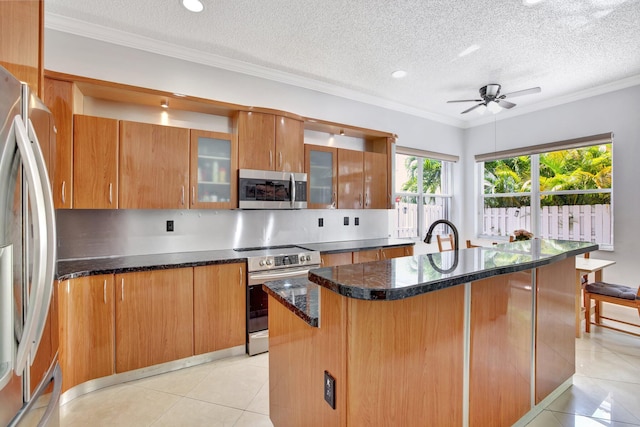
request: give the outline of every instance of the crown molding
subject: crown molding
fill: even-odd
[[[324,82],[244,62],[166,42],[159,41],[151,38],[51,13],[45,12],[45,28],[113,44],[136,49],[221,69],[227,70],[311,90],[415,116],[455,127],[462,128],[468,127],[464,120],[451,118],[382,98]]]

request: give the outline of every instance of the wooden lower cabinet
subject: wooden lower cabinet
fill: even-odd
[[[114,275],[98,275],[63,281],[58,283],[59,335],[59,359],[63,376],[63,392],[81,383],[97,378],[108,376],[114,373]]]
[[[116,373],[118,373],[192,356],[193,352],[193,268],[148,271],[120,274],[115,276],[116,298],[115,308],[116,316],[115,324],[116,350]]]
[[[353,263],[355,264],[374,261],[377,261],[381,259],[380,249],[374,249],[370,250],[355,251],[353,254]]]
[[[340,253],[321,254],[321,267],[329,267],[343,265],[352,264],[353,260],[353,256],[352,252],[342,252]]]
[[[413,255],[413,246],[403,246],[401,247],[393,247],[385,248],[381,249],[381,259],[388,259]]]
[[[194,351],[196,355],[246,344],[246,289],[245,274],[246,268],[244,263],[235,263],[194,267]]]

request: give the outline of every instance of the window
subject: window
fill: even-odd
[[[525,154],[499,158],[501,153],[485,156],[489,159],[479,163],[482,176],[481,208],[479,216],[480,222],[480,234],[484,237],[509,236],[517,229],[529,229],[536,237],[598,243],[602,249],[611,249],[613,244],[612,175],[612,145],[610,135],[607,139],[590,137],[583,139],[539,146],[537,150],[521,150]]]
[[[449,158],[455,161],[457,157],[406,149],[398,147],[395,156],[395,196],[396,204],[393,235],[399,238],[416,238],[421,237],[432,222],[438,219],[449,219],[451,207],[451,174],[452,162],[442,159],[427,157],[428,154],[434,154],[439,157]],[[443,226],[439,226],[435,231],[439,234],[445,233]]]

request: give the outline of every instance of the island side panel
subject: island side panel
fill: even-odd
[[[575,279],[575,257],[571,257],[565,260],[546,266],[537,269],[537,284],[538,288],[537,311],[536,351],[536,405],[575,373]]]
[[[471,283],[471,334],[469,423],[470,427],[503,426],[510,426],[531,409],[532,323],[532,271],[528,270],[520,272],[492,277]]]
[[[346,310],[345,298],[325,288],[320,288],[320,324],[318,328],[310,326],[270,295],[269,300],[269,354],[270,419],[275,427],[295,427],[304,426],[313,427],[336,426],[346,426],[345,338],[346,334],[345,310]],[[324,373],[326,369],[336,380],[336,409],[332,409],[324,399]]]
[[[347,373],[348,377],[347,426],[462,426],[464,332],[464,285],[454,287],[396,301],[370,301],[348,299]]]

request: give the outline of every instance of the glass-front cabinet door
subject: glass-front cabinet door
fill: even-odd
[[[232,134],[191,129],[190,141],[191,158],[190,175],[191,190],[190,199],[190,208],[206,208],[229,209],[237,207],[237,138]]]
[[[337,152],[336,148],[306,144],[305,147],[305,169],[308,176],[308,208],[322,209],[323,208],[336,208],[337,194]]]

